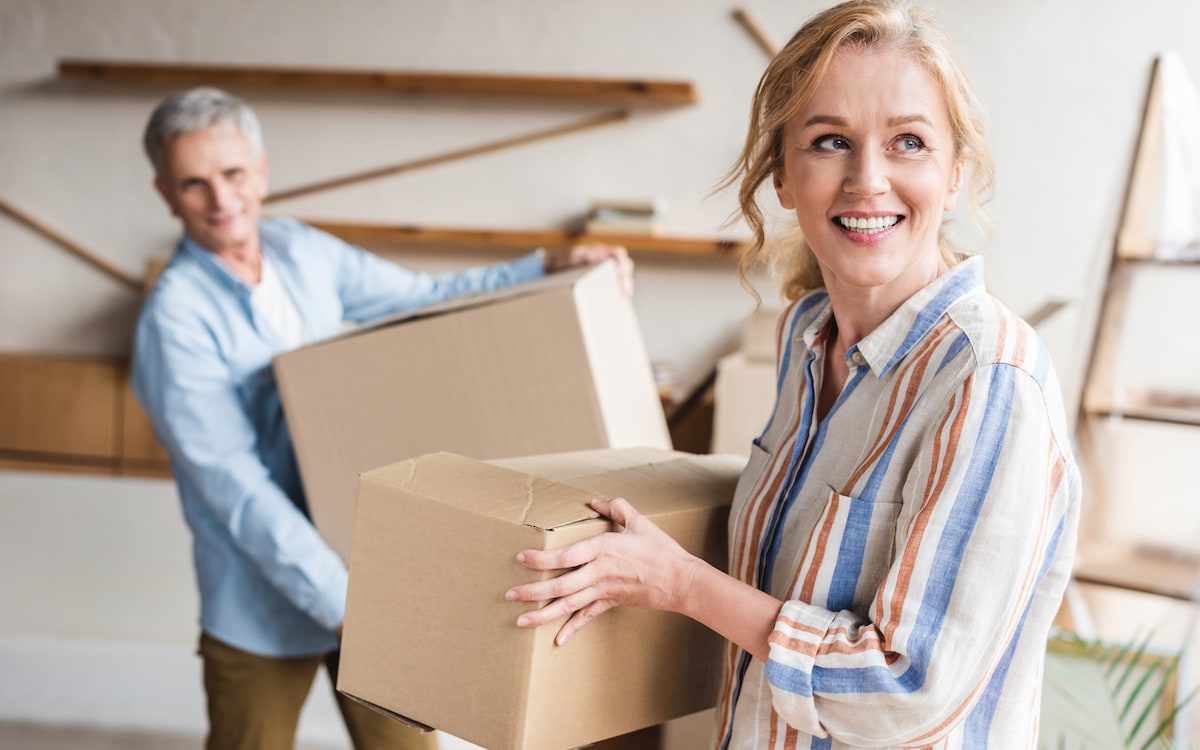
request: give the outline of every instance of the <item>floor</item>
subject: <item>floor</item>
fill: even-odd
[[[10,750],[61,750],[66,747],[75,750],[201,750],[202,738],[195,735],[88,728],[72,728],[13,722],[0,722],[0,747]],[[298,744],[296,750],[339,750],[339,745],[306,742]]]

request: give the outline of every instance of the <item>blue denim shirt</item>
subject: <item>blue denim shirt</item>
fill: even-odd
[[[337,647],[332,631],[343,620],[347,573],[341,559],[325,544],[311,524],[270,361],[285,348],[251,309],[249,288],[211,253],[185,236],[144,304],[135,333],[132,384],[171,460],[187,522],[192,532],[204,633],[251,653],[276,657],[318,654]],[[364,321],[473,292],[493,290],[543,275],[540,251],[506,264],[435,276],[412,272],[292,219],[265,219],[260,222],[261,245],[295,301],[308,332],[317,339],[340,333],[344,320]]]

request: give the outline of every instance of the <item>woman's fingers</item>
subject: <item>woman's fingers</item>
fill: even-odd
[[[529,549],[521,551],[517,556],[517,561],[532,569],[539,570],[558,570],[578,567],[592,561],[597,555],[599,543],[599,537],[593,537],[569,546],[555,550],[541,550]]]
[[[589,605],[598,598],[599,592],[595,589],[590,587],[558,599],[539,609],[524,613],[517,618],[516,623],[519,627],[535,627],[561,619]]]
[[[568,596],[591,586],[594,582],[595,577],[589,566],[568,572],[551,579],[516,586],[508,590],[505,594],[505,598],[510,601],[544,601]]]
[[[574,613],[560,630],[555,639],[556,645],[563,646],[572,638],[574,634],[601,614],[614,606],[613,601],[606,599],[598,599]]]

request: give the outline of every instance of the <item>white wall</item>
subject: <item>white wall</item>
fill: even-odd
[[[766,58],[728,16],[733,3],[651,0],[564,3],[551,0],[357,0],[337,4],[316,0],[107,0],[0,0],[0,193],[136,274],[148,257],[171,250],[177,230],[154,194],[138,140],[146,115],[165,90],[72,83],[53,78],[60,57],[678,78],[696,80],[704,99],[698,107],[640,112],[626,124],[294,201],[277,207],[294,215],[378,222],[525,227],[554,226],[601,196],[653,196],[669,201],[668,232],[711,235],[734,207],[731,193],[705,197],[739,150],[750,96]],[[1046,331],[1068,389],[1076,388],[1099,269],[1112,245],[1151,60],[1159,49],[1174,49],[1200,79],[1200,5],[1193,0],[1010,0],[931,3],[973,74],[987,109],[1000,179],[991,208],[996,230],[989,245],[965,230],[967,248],[985,253],[991,287],[1021,313],[1054,296],[1085,302]],[[188,647],[195,616],[186,544],[170,487],[127,480],[45,479],[0,472],[0,635],[111,638]],[[274,186],[280,188],[580,117],[596,107],[246,91],[266,126]],[[136,307],[135,297],[36,236],[0,216],[0,351],[124,352]],[[728,262],[647,260],[640,265],[637,305],[652,356],[686,376],[707,364],[751,305]],[[780,42],[821,3],[805,0],[749,0],[745,5]],[[404,261],[430,269],[463,264],[427,253]],[[1136,496],[1140,477],[1130,471],[1113,493]],[[1168,366],[1184,346],[1167,338]]]

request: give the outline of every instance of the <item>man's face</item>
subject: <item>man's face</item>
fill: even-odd
[[[154,184],[174,215],[182,221],[186,233],[203,247],[217,253],[242,249],[257,242],[257,225],[262,201],[267,192],[267,162],[265,153],[256,155],[247,139],[237,128],[218,126],[184,134],[169,140],[164,150],[163,173]]]

